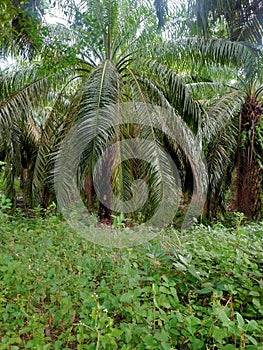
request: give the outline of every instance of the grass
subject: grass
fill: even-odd
[[[56,216],[25,218],[19,212],[13,218],[1,212],[0,245],[0,340],[0,349],[186,349],[263,349],[263,287],[262,242],[263,223],[231,229],[218,225],[211,228],[200,225],[183,234],[171,228],[160,237],[144,245],[124,250],[108,249],[97,246],[82,238]]]

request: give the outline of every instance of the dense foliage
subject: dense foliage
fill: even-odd
[[[244,227],[239,225],[239,217],[236,218],[236,228],[227,229],[219,225],[209,228],[198,226],[183,234],[173,229],[167,230],[159,239],[133,249],[122,250],[101,248],[92,244],[71,231],[67,225],[51,212],[45,219],[38,217],[28,219],[1,215],[0,242],[0,268],[1,274],[0,325],[1,349],[184,349],[263,349],[263,339],[262,262],[263,258],[262,237],[263,223]]]

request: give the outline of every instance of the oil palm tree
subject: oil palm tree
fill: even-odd
[[[7,164],[5,168],[6,188],[7,196],[15,202],[15,191],[14,182],[16,176],[20,176],[20,186],[24,191],[24,204],[26,208],[33,205],[33,190],[32,183],[34,176],[35,167],[37,158],[43,147],[47,150],[48,144],[44,143],[46,129],[48,126],[47,122],[51,107],[54,103],[59,104],[56,100],[59,89],[62,85],[63,77],[59,75],[59,82],[49,77],[40,66],[30,65],[14,66],[1,72],[1,97],[0,104],[1,108],[0,129],[0,148],[5,155],[5,159]],[[37,199],[42,205],[41,197]],[[42,178],[47,173],[41,173]],[[47,157],[43,162],[48,163]],[[46,152],[45,157],[48,156]]]
[[[144,210],[146,215],[154,211],[163,197],[161,181],[165,178],[170,190],[166,210],[171,205],[178,194],[174,184],[173,172],[159,149],[159,144],[168,145],[175,154],[179,154],[180,148],[171,135],[165,138],[158,125],[166,127],[167,132],[180,129],[181,134],[185,135],[184,142],[188,144],[189,155],[194,150],[193,134],[198,128],[202,111],[181,78],[167,63],[163,56],[156,59],[154,47],[160,47],[161,39],[157,33],[155,19],[150,8],[126,1],[120,2],[107,0],[103,2],[89,0],[81,5],[82,29],[64,28],[58,35],[60,40],[65,37],[67,41],[58,46],[55,37],[48,41],[44,52],[44,63],[18,71],[22,79],[16,78],[16,72],[8,78],[9,71],[3,72],[1,89],[5,92],[2,96],[0,107],[1,136],[10,166],[9,177],[9,188],[13,188],[14,173],[26,166],[28,173],[28,183],[26,193],[30,204],[37,203],[46,206],[50,200],[52,174],[54,166],[54,154],[59,154],[59,145],[77,122],[82,126],[78,132],[79,144],[85,143],[87,133],[96,125],[96,134],[84,150],[80,163],[76,166],[78,170],[79,185],[85,194],[89,206],[94,206],[92,175],[94,174],[96,164],[106,148],[110,145],[129,138],[142,137],[149,142],[144,144],[144,151],[155,160],[150,168],[145,161],[135,163],[129,159],[115,167],[117,156],[122,150],[117,148],[113,156],[106,158],[103,167],[104,178],[111,175],[112,187],[123,201],[129,201],[132,195],[129,186],[133,181],[143,176],[150,185],[150,206]],[[147,121],[147,126],[127,123],[117,128],[109,128],[109,119],[101,117],[101,110],[131,102],[141,104],[142,114]],[[14,160],[21,157],[23,138],[24,133],[34,141],[26,158],[31,162],[17,165]],[[98,212],[101,221],[107,223],[111,222],[111,205],[100,200],[98,204]],[[166,113],[153,113],[152,104],[165,108]],[[102,197],[111,199],[107,188],[102,188]],[[168,128],[167,112],[174,120],[174,124]],[[14,134],[19,145],[14,149]],[[23,125],[25,133],[17,132]],[[26,121],[22,125],[23,117]],[[33,118],[32,113],[38,117]],[[39,126],[38,119],[42,121]],[[191,165],[198,168],[196,164]]]
[[[245,213],[248,218],[259,218],[261,210],[261,189],[262,169],[259,164],[262,156],[262,150],[258,135],[260,128],[260,123],[262,112],[261,92],[262,80],[262,55],[260,47],[262,43],[263,23],[262,11],[263,7],[263,2],[260,0],[229,1],[225,2],[219,1],[205,1],[200,0],[190,2],[189,6],[196,19],[197,28],[201,29],[201,33],[208,39],[211,35],[224,37],[234,41],[244,41],[246,46],[250,46],[254,51],[259,50],[258,54],[253,60],[253,73],[249,76],[242,76],[242,73],[237,79],[237,86],[243,99],[238,113],[239,119],[237,128],[238,132],[237,139],[238,140],[236,156],[234,161],[236,173],[236,185],[235,204],[233,207],[237,210]],[[217,24],[214,24],[214,20],[217,20]],[[213,17],[213,21],[209,20]]]
[[[161,29],[165,24],[165,20],[168,13],[168,1],[166,0],[155,0],[154,3],[155,8],[156,12],[157,20],[158,18],[158,29]]]
[[[204,148],[206,148],[206,157],[209,169],[210,187],[208,198],[208,205],[210,211],[215,213],[219,209],[220,203],[226,193],[226,188],[230,186],[232,182],[231,178],[235,178],[235,186],[232,195],[235,200],[232,208],[243,213],[250,219],[258,219],[261,215],[262,165],[261,161],[263,152],[260,140],[262,112],[262,75],[261,71],[262,61],[262,52],[258,51],[243,44],[233,43],[234,48],[237,44],[243,46],[244,53],[247,49],[248,56],[232,61],[235,55],[231,57],[231,51],[226,49],[224,40],[214,39],[209,56],[205,54],[206,50],[201,51],[204,61],[200,56],[199,63],[206,62],[206,68],[202,67],[201,74],[209,82],[200,82],[200,77],[194,77],[195,81],[192,85],[194,89],[214,86],[215,89],[219,87],[220,91],[215,91],[214,95],[203,90],[201,95],[208,118],[208,122],[204,129]],[[233,68],[227,72],[225,65],[228,61],[239,67],[239,71]],[[216,54],[214,50],[223,52],[221,58]],[[210,61],[217,62],[217,66],[210,66]],[[210,40],[203,40],[205,48]],[[243,62],[247,62],[244,67]]]
[[[246,92],[244,101],[242,105],[239,120],[239,138],[237,162],[237,182],[236,205],[237,210],[244,213],[249,219],[257,219],[261,218],[261,202],[262,180],[262,163],[263,151],[259,136],[262,131],[262,117],[263,113],[262,90],[262,80],[258,80],[246,85]]]

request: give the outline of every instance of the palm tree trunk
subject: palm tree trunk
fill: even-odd
[[[111,225],[113,221],[112,214],[112,200],[113,202],[112,193],[112,186],[111,180],[112,172],[115,156],[116,156],[114,152],[108,152],[104,159],[104,162],[102,166],[100,178],[100,184],[99,188],[100,196],[101,200],[99,202],[98,215],[100,224],[101,223],[109,226]]]
[[[86,196],[88,210],[90,211],[92,210],[93,202],[93,183],[91,173],[87,173],[85,180],[84,190],[85,192],[85,198]]]
[[[260,117],[262,114],[261,104],[253,93],[252,95],[247,97],[241,111],[240,138],[237,165],[237,187],[236,206],[236,210],[243,212],[248,219],[259,219],[261,207],[260,190],[261,186],[260,181],[260,168],[255,156],[255,129],[259,122]]]

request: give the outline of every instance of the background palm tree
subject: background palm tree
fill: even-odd
[[[168,14],[168,1],[166,0],[155,0],[154,3],[155,8],[156,12],[156,14],[158,21],[158,29],[161,29],[165,24],[166,17]]]
[[[240,123],[240,111],[246,103],[250,92],[249,88],[249,82],[253,82],[256,76],[260,88],[260,70],[261,54],[243,44],[220,39],[204,40],[193,40],[198,43],[194,48],[195,60],[191,61],[193,71],[189,71],[188,80],[195,96],[200,102],[204,110],[202,132],[203,146],[205,150],[209,177],[209,189],[207,197],[207,215],[216,216],[218,210],[223,209],[227,191],[231,186],[233,176],[237,174],[237,186],[239,193],[243,188],[243,198],[236,196],[236,190],[231,194],[236,198],[235,209],[245,213],[248,218],[254,218],[259,216],[261,208],[260,203],[260,169],[255,164],[257,171],[252,169],[251,158],[258,162],[262,149],[257,140],[256,131],[251,139],[251,128],[254,121]],[[255,103],[253,114],[257,111],[256,124],[259,125],[260,111],[259,89],[257,95],[257,102],[252,98]],[[244,167],[245,161],[240,159],[241,155],[248,160],[247,154],[251,154],[249,166]],[[246,189],[243,183],[244,179],[249,177],[250,181],[250,191]],[[252,116],[246,116],[249,120],[253,119]],[[255,126],[255,130],[259,130],[259,126]],[[245,171],[247,175],[242,175]],[[197,66],[194,62],[198,62]],[[252,147],[254,151],[251,153]]]
[[[255,57],[253,60],[253,68],[247,76],[243,74],[239,70],[239,75],[235,78],[236,82],[235,88],[239,89],[242,100],[239,112],[237,112],[238,124],[234,122],[233,126],[238,132],[237,138],[236,155],[233,161],[233,165],[232,170],[235,169],[236,178],[235,203],[232,208],[244,213],[249,218],[258,218],[261,214],[261,193],[262,169],[259,165],[262,154],[262,146],[259,142],[258,135],[260,128],[260,123],[262,112],[261,92],[262,80],[262,56],[259,45],[262,43],[263,23],[262,11],[263,7],[263,2],[259,0],[229,1],[225,2],[219,1],[205,1],[199,0],[189,2],[189,8],[191,13],[195,16],[194,20],[201,33],[205,38],[214,37],[224,37],[234,41],[244,41],[246,46],[250,46],[255,52]],[[233,172],[228,170],[227,182],[230,183],[230,176]]]
[[[35,177],[34,175],[36,163],[39,154],[45,146],[43,143],[51,105],[58,105],[57,96],[53,91],[58,92],[64,79],[61,75],[58,81],[58,76],[54,74],[53,78],[47,77],[42,66],[32,65],[22,67],[18,65],[3,71],[1,75],[1,92],[0,107],[1,111],[0,124],[0,149],[5,155],[5,159],[7,164],[5,168],[6,188],[6,194],[15,204],[15,189],[14,182],[16,176],[20,176],[20,186],[24,192],[24,204],[26,208],[35,205],[32,183]],[[46,153],[43,162],[46,164],[50,155]],[[42,179],[47,173],[41,173]],[[39,203],[43,204],[39,197]]]
[[[213,34],[227,37],[231,40],[236,41],[246,41],[258,44],[262,44],[263,24],[263,0],[242,0],[238,1],[234,0],[227,1],[215,0],[194,0],[188,2],[190,11],[192,14],[197,27],[206,38]]]
[[[244,213],[249,219],[258,219],[262,216],[261,209],[262,174],[262,165],[261,160],[263,156],[263,152],[262,145],[259,139],[259,135],[262,126],[261,121],[263,112],[262,105],[262,85],[258,88],[256,87],[260,82],[259,78],[258,81],[246,86],[247,89],[244,102],[241,109],[239,123],[239,140],[237,162],[237,182],[236,207],[237,210]]]

